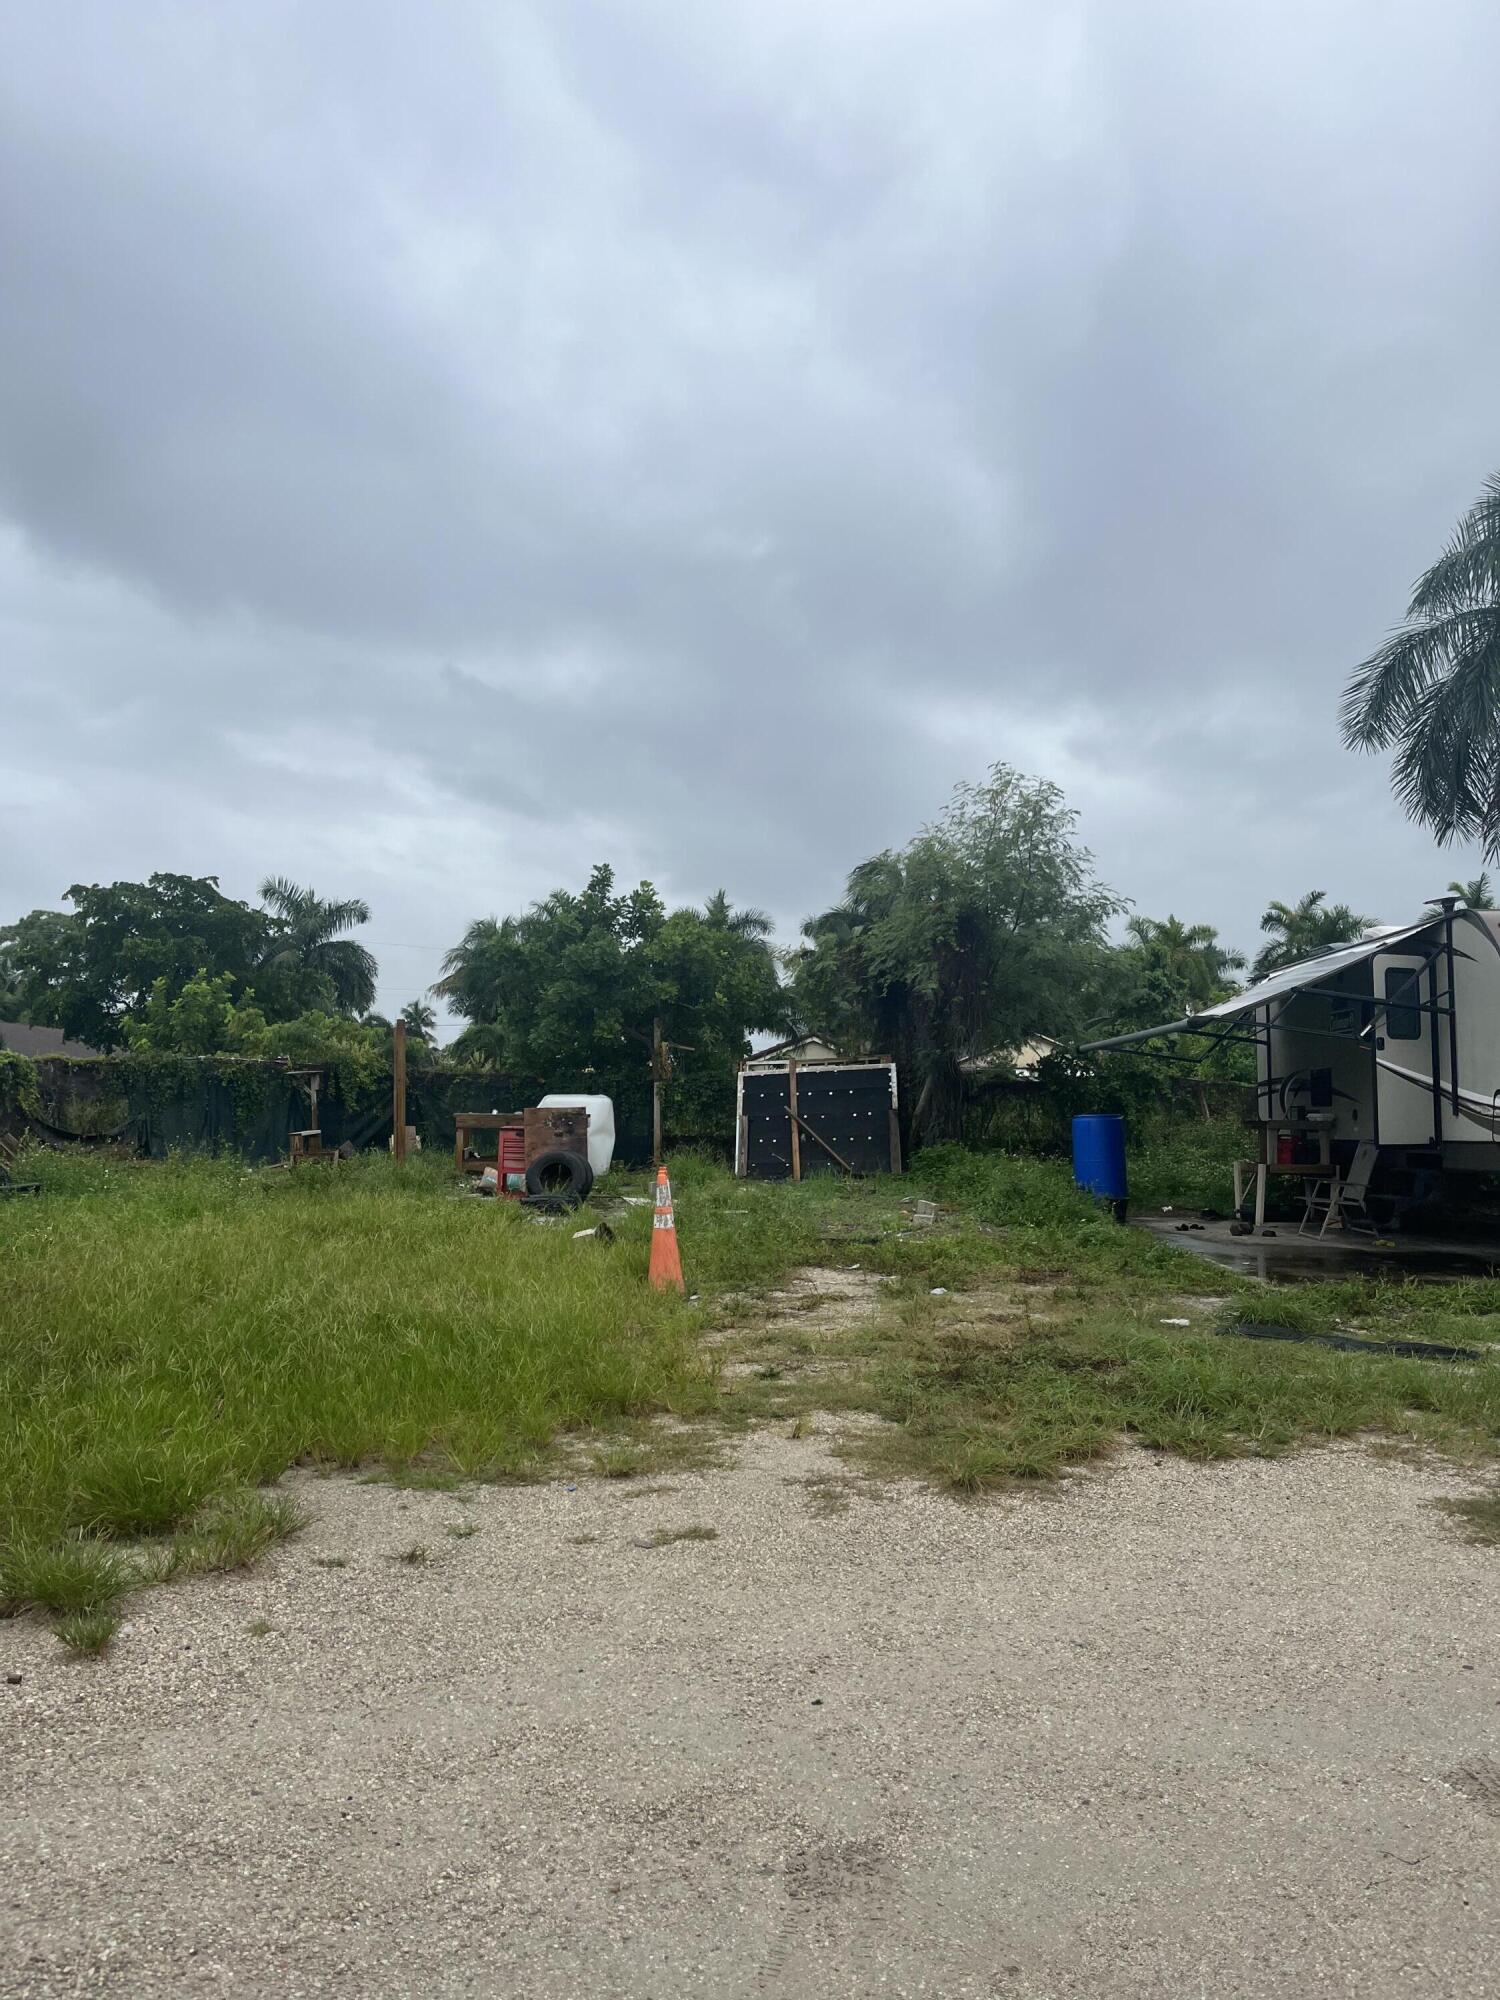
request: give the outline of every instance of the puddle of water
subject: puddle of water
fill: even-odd
[[[1487,1248],[1431,1247],[1410,1246],[1387,1251],[1355,1247],[1342,1243],[1318,1249],[1298,1240],[1293,1224],[1291,1235],[1272,1238],[1237,1237],[1160,1228],[1140,1224],[1161,1241],[1209,1261],[1217,1267],[1274,1284],[1334,1281],[1350,1277],[1442,1283],[1460,1279],[1493,1278],[1500,1274],[1500,1253]]]

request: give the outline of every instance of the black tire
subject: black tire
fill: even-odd
[[[524,1176],[528,1195],[560,1197],[576,1205],[586,1201],[594,1184],[594,1174],[586,1156],[566,1149],[551,1149],[539,1153],[527,1168]]]

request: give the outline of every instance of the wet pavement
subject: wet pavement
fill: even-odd
[[[1349,1231],[1323,1238],[1300,1236],[1295,1221],[1268,1224],[1272,1235],[1232,1236],[1228,1221],[1202,1222],[1190,1211],[1131,1215],[1130,1222],[1169,1244],[1203,1258],[1219,1268],[1274,1284],[1328,1281],[1354,1277],[1435,1282],[1500,1277],[1500,1242],[1466,1242],[1413,1236],[1373,1239]]]

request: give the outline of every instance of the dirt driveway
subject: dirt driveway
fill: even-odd
[[[109,1659],[79,1663],[28,1620],[0,1626],[0,1990],[9,1995],[501,1996],[1218,1995],[1494,1995],[1500,1957],[1500,1554],[1466,1545],[1427,1503],[1447,1481],[1349,1448],[1203,1469],[1134,1451],[1052,1496],[965,1505],[910,1485],[879,1498],[841,1487],[821,1439],[759,1434],[726,1469],[642,1483],[589,1481],[453,1495],[298,1480],[314,1525],[256,1573],[147,1592]]]

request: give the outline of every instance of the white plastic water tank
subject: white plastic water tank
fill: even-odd
[[[585,1108],[589,1115],[587,1146],[588,1159],[596,1179],[606,1174],[611,1165],[615,1142],[615,1126],[612,1100],[608,1096],[564,1093],[549,1093],[538,1100],[540,1107]]]

